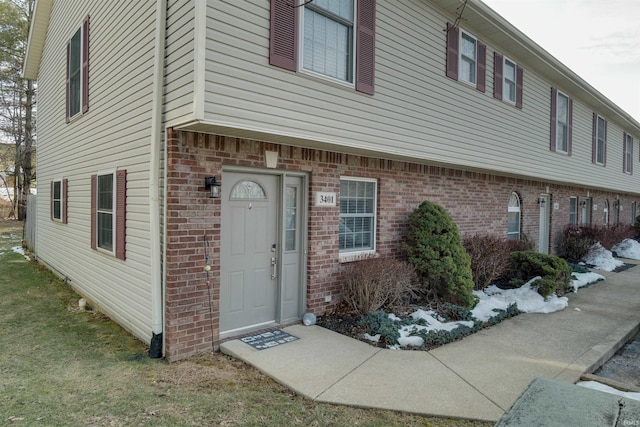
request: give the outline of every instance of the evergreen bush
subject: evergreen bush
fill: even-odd
[[[408,256],[408,260],[416,269],[424,295],[431,293],[448,302],[467,307],[473,306],[474,300],[472,292],[474,285],[472,275],[470,258],[462,245],[457,227],[448,214],[441,206],[425,201],[408,216],[409,230],[404,246]]]
[[[522,251],[511,253],[511,273],[514,279],[509,283],[513,285],[517,283],[521,285],[527,281],[537,276],[541,276],[543,278],[535,283],[538,289],[538,293],[546,298],[555,292],[561,293],[568,288],[572,277],[572,270],[569,264],[563,259],[556,256],[529,251]]]

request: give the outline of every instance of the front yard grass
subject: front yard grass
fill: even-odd
[[[0,220],[0,357],[0,424],[24,426],[250,426],[349,426],[489,426],[493,423],[416,416],[388,411],[361,409],[317,403],[296,395],[249,366],[219,353],[209,354],[172,364],[148,358],[147,347],[100,313],[77,311],[78,295],[59,279],[33,261],[28,261],[10,248],[20,244],[21,223]]]

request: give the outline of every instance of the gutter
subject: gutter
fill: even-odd
[[[160,229],[160,209],[159,190],[160,168],[160,151],[162,147],[163,131],[162,127],[163,105],[164,67],[166,28],[167,0],[156,0],[156,18],[154,64],[150,148],[149,198],[150,224],[150,256],[151,272],[152,334],[149,357],[154,358],[162,358],[164,347],[163,343],[164,317],[162,267]]]

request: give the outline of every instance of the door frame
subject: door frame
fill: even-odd
[[[302,194],[299,211],[301,215],[300,220],[301,231],[300,236],[300,268],[299,279],[302,286],[299,299],[300,319],[306,308],[307,280],[308,236],[309,194],[309,180],[308,173],[275,169],[234,166],[223,166],[221,170],[221,184],[225,186],[224,172],[240,173],[250,175],[269,175],[278,177],[278,192],[276,204],[277,247],[276,256],[279,261],[276,270],[277,275],[276,292],[277,296],[275,325],[271,324],[273,326],[281,324],[283,312],[282,260],[284,253],[284,243],[285,199],[286,177],[300,178]],[[220,331],[220,339],[224,339],[255,330],[263,329],[271,325],[257,324],[254,328],[250,325],[245,328],[228,331]],[[221,215],[221,228],[229,225],[224,223],[225,218]],[[221,255],[223,250],[221,240]],[[225,203],[221,198],[221,205]],[[220,267],[222,274],[222,265]],[[232,183],[225,184],[232,185]]]

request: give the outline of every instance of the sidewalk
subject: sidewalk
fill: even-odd
[[[460,340],[427,352],[381,349],[316,326],[296,325],[282,329],[300,340],[260,351],[238,340],[221,344],[221,351],[249,363],[301,395],[322,402],[395,410],[428,415],[497,421],[537,376],[575,383],[583,373],[590,373],[607,360],[638,331],[640,324],[640,265],[619,273],[600,272],[606,280],[568,295],[569,307],[562,311],[549,314],[522,314]],[[638,261],[624,260],[630,264]]]

